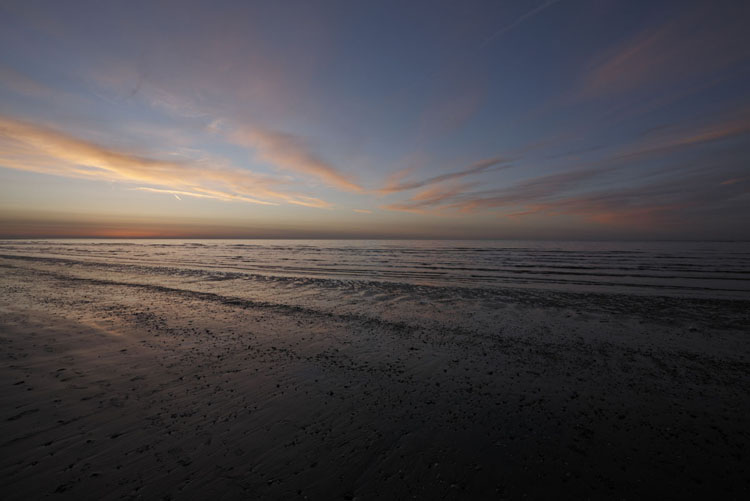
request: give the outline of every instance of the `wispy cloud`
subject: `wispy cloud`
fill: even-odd
[[[527,206],[525,212],[510,214],[511,218],[537,214],[578,216],[601,224],[620,226],[634,226],[645,229],[650,226],[684,224],[689,224],[718,207],[736,206],[750,192],[748,186],[741,183],[729,185],[713,182],[717,178],[721,178],[722,173],[708,173],[700,169],[690,169],[689,166],[677,165],[671,171],[655,179],[629,186],[619,186],[607,188],[591,189],[585,193],[561,197],[545,202]],[[706,158],[701,158],[698,162],[705,162]]]
[[[466,124],[480,109],[487,92],[486,78],[461,74],[460,78],[454,77],[452,78],[460,81],[454,84],[448,84],[449,90],[437,92],[430,102],[423,111],[419,120],[418,131],[415,141],[417,145],[424,145],[448,135]]]
[[[685,220],[684,213],[692,210],[697,216],[714,207],[736,201],[749,194],[747,186],[741,186],[742,181],[727,184],[711,182],[711,178],[699,170],[689,171],[685,175],[679,167],[672,172],[655,179],[626,186],[616,185],[598,187],[582,184],[603,173],[594,170],[564,173],[536,178],[515,184],[502,190],[478,192],[462,192],[458,190],[447,190],[440,196],[413,198],[402,204],[393,204],[383,208],[416,213],[433,213],[452,209],[467,212],[486,209],[500,210],[499,215],[515,219],[538,216],[547,217],[571,216],[609,226],[632,227],[644,230]]]
[[[18,94],[36,98],[46,98],[58,92],[45,85],[40,83],[24,74],[19,72],[14,69],[0,64],[0,85]]]
[[[162,189],[147,187],[136,187],[135,190],[157,193],[172,194],[180,201],[179,195],[197,198],[215,199],[229,201],[240,201],[265,205],[279,205],[275,203],[232,194],[214,191],[207,193],[195,192],[179,190]]]
[[[439,184],[414,194],[406,200],[385,205],[384,209],[420,213],[455,211],[467,213],[486,210],[510,210],[505,215],[516,218],[537,214],[576,215],[599,221],[622,221],[640,216],[669,213],[689,205],[679,190],[687,190],[694,199],[701,193],[714,193],[712,186],[731,186],[742,183],[745,178],[731,175],[735,170],[724,172],[717,170],[714,179],[684,184],[680,178],[697,179],[694,173],[688,172],[682,164],[676,164],[672,155],[707,144],[750,135],[750,117],[746,111],[741,110],[737,112],[665,127],[650,132],[607,156],[583,163],[573,158],[563,158],[559,168],[564,171],[515,182],[511,185],[476,191],[476,184]],[[701,165],[696,169],[700,172],[705,164],[716,162],[718,166],[734,165],[735,160],[730,153],[719,159],[715,151],[698,149]],[[659,158],[678,167],[641,170],[641,164]],[[406,183],[396,178],[392,185],[407,189],[430,183]],[[609,180],[620,186],[619,190],[603,191],[600,185],[606,185]],[[673,181],[650,185],[642,191],[642,184],[667,177]],[[443,176],[438,182],[453,179],[457,176]],[[639,176],[633,177],[633,171],[640,172]],[[473,169],[482,169],[478,163]]]
[[[389,204],[383,207],[388,209],[411,212],[428,212],[436,209],[441,210],[450,209],[462,212],[473,212],[479,210],[502,207],[511,207],[535,203],[558,195],[576,187],[581,183],[594,177],[603,174],[607,170],[600,168],[582,169],[542,176],[522,181],[506,187],[477,191],[471,191],[477,183],[445,185],[422,191],[415,194],[405,202]]]
[[[363,191],[362,187],[349,176],[343,173],[316,154],[302,138],[291,134],[267,130],[257,127],[250,127],[237,130],[231,134],[231,139],[238,144],[252,148],[256,151],[257,158],[278,168],[314,177],[329,185],[343,190],[356,192]]]
[[[744,14],[739,10],[733,20],[724,12],[719,13],[709,3],[674,17],[667,22],[649,27],[598,57],[584,77],[581,92],[581,97],[597,97],[640,90],[662,84],[682,84],[695,78],[711,77],[713,73],[747,58],[750,54],[745,38]]]
[[[661,153],[732,138],[750,133],[750,108],[747,109],[726,113],[708,120],[696,123],[678,124],[651,131],[644,135],[644,140],[627,154],[632,156],[656,153]]]
[[[734,184],[747,181],[750,177],[747,177],[743,178],[733,178],[722,181],[720,184],[725,186]]]
[[[386,185],[379,191],[382,193],[392,193],[414,189],[457,179],[490,171],[493,171],[512,167],[511,159],[504,157],[494,157],[474,163],[460,170],[415,181],[409,181],[403,180],[411,174],[412,169],[406,169],[391,175]]]
[[[558,3],[561,0],[548,0],[533,9],[532,9],[519,17],[512,22],[499,28],[484,40],[481,45],[482,48],[486,46],[504,34],[514,29],[525,21],[535,16],[550,7]]]
[[[280,190],[281,181],[254,173],[248,170],[234,167],[222,160],[201,158],[179,162],[157,159],[135,152],[124,152],[104,147],[47,127],[0,116],[0,166],[16,169],[70,177],[108,180],[150,185],[140,188],[152,191],[164,190],[168,193],[197,197],[262,204],[282,202],[314,207],[328,207],[328,203],[317,198]]]
[[[269,129],[256,121],[247,119],[248,110],[242,108],[249,103],[264,103],[285,101],[271,90],[283,86],[281,81],[268,81],[269,75],[262,78],[257,74],[264,71],[235,70],[240,74],[232,74],[230,81],[253,82],[252,90],[244,87],[226,89],[226,93],[237,97],[232,103],[241,109],[234,109],[219,99],[202,99],[201,96],[210,96],[229,85],[226,81],[215,81],[215,72],[224,73],[213,67],[215,58],[208,58],[211,62],[203,73],[191,76],[190,82],[195,89],[187,90],[172,82],[165,82],[155,76],[147,78],[143,70],[131,64],[114,64],[106,70],[90,75],[106,92],[114,93],[113,101],[120,101],[137,95],[151,106],[178,119],[201,119],[206,122],[205,129],[211,133],[220,135],[231,143],[250,149],[255,158],[281,170],[293,172],[314,178],[329,186],[346,191],[360,192],[364,190],[352,176],[345,173],[326,160],[302,137],[290,133]],[[223,61],[228,67],[236,68],[236,61]]]
[[[472,212],[477,210],[502,207],[512,207],[537,203],[557,197],[571,190],[579,188],[581,184],[607,172],[608,168],[592,168],[588,169],[581,169],[541,176],[516,183],[510,186],[494,190],[486,190],[470,193],[463,193],[454,197],[450,203],[445,204],[446,208],[456,209],[463,212]]]
[[[460,184],[456,183],[446,183],[444,184],[436,185],[413,194],[407,201],[388,204],[383,206],[383,209],[407,212],[420,213],[426,213],[438,209],[446,203],[466,193],[477,185],[473,183]]]

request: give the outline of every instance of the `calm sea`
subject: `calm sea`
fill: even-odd
[[[241,291],[253,282],[265,284],[266,289],[294,289],[298,295],[306,287],[354,291],[358,294],[374,295],[394,288],[439,288],[483,291],[515,289],[527,289],[683,297],[750,299],[750,242],[556,242],[520,241],[251,240],[0,240],[0,256],[17,256],[49,263],[58,262],[83,269],[93,268],[151,278],[150,282],[169,280],[172,284],[228,282],[225,286]]]

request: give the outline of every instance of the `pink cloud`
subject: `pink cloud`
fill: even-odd
[[[351,178],[320,158],[301,138],[290,134],[266,130],[257,127],[239,129],[231,135],[231,139],[238,144],[254,149],[259,159],[277,167],[278,168],[314,177],[331,186],[347,191],[360,192],[364,189]]]

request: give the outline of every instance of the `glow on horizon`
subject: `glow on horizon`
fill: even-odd
[[[750,176],[749,35],[744,27],[748,9],[737,2],[614,2],[610,4],[562,1],[487,5],[470,2],[436,8],[428,3],[331,4],[297,3],[295,8],[233,1],[175,6],[150,2],[108,5],[5,2],[0,11],[0,237],[311,237],[371,238],[750,238]]]

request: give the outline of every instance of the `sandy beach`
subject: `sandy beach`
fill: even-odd
[[[491,316],[476,315],[473,324],[449,302],[432,301],[426,287],[421,312],[368,315],[367,303],[357,313],[238,297],[216,290],[136,277],[121,270],[72,265],[63,261],[6,256],[0,259],[1,474],[4,499],[363,499],[644,498],[745,498],[750,490],[750,362],[747,338],[748,301],[516,291],[494,297]]]

